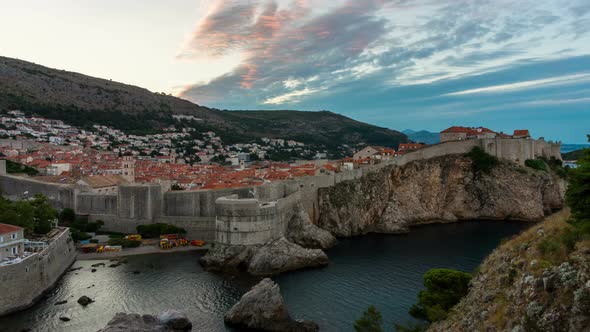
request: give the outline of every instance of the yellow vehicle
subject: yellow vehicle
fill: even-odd
[[[142,238],[140,234],[131,234],[133,235],[129,235],[125,236],[125,239],[130,240],[142,240]]]
[[[95,251],[98,253],[103,253],[104,251],[104,246],[99,246],[97,250]]]
[[[161,249],[169,249],[173,247],[168,239],[161,239],[159,244]]]

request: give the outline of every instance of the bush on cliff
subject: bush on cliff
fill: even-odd
[[[409,313],[414,317],[432,322],[439,321],[445,319],[450,309],[462,299],[468,292],[468,285],[472,277],[471,274],[460,271],[449,269],[430,269],[424,276],[424,285],[427,289],[420,291],[418,298],[418,303],[412,306]]]
[[[471,151],[465,155],[472,160],[474,169],[477,172],[490,173],[493,168],[496,167],[499,162],[497,158],[487,153],[479,147],[473,147]]]
[[[525,166],[539,171],[543,171],[546,172],[547,170],[547,165],[544,160],[540,159],[529,159],[525,160]]]
[[[163,223],[154,223],[156,224],[141,225],[137,226],[137,232],[144,238],[157,238],[161,235],[166,234],[186,234],[186,230],[182,228],[167,224]]]
[[[571,210],[571,217],[568,221],[569,225],[555,234],[550,234],[539,243],[537,248],[542,257],[554,263],[563,262],[571,252],[575,250],[576,245],[579,241],[590,238],[590,149],[585,151],[584,155],[578,161],[578,167],[568,171],[569,184],[566,194],[566,202]]]
[[[383,332],[383,327],[382,329],[383,322],[381,313],[375,308],[372,304],[362,315],[359,319],[354,322],[354,328],[356,332]]]

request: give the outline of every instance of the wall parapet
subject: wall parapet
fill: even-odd
[[[3,291],[0,297],[0,316],[30,307],[48,291],[51,289],[68,268],[74,262],[76,255],[75,247],[68,228],[64,228],[61,234],[57,235],[48,245],[43,251],[30,256],[18,263],[13,264],[0,267],[0,281]]]

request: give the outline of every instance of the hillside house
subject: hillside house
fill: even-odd
[[[6,224],[0,224],[0,263],[15,259],[24,256],[24,229],[20,227],[12,225]]]
[[[424,147],[425,146],[424,144],[416,143],[400,143],[399,148],[398,146],[398,151],[404,153],[411,151],[420,149]]]

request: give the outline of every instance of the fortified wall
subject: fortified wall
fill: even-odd
[[[282,235],[295,209],[304,209],[315,223],[319,218],[318,189],[332,186],[343,181],[355,180],[384,167],[404,165],[411,162],[452,154],[464,154],[477,146],[494,156],[521,164],[526,160],[540,157],[561,159],[560,144],[540,140],[492,138],[449,142],[433,145],[375,165],[338,173],[304,177],[252,187],[218,190],[172,191],[164,192],[159,184],[130,184],[120,186],[117,194],[99,194],[88,192],[78,186],[51,184],[0,173],[0,188],[4,196],[15,198],[41,193],[49,197],[57,208],[73,208],[77,214],[87,215],[90,220],[104,220],[104,230],[129,233],[135,232],[138,225],[162,222],[185,228],[190,238],[233,244],[250,244],[263,243]]]
[[[64,228],[61,233],[53,239],[43,251],[27,257],[20,262],[10,265],[0,267],[0,285],[2,285],[2,293],[0,297],[0,316],[30,307],[47,291],[52,288],[59,279],[71,265],[74,261],[76,256],[76,252],[73,241],[70,235],[69,229]]]

